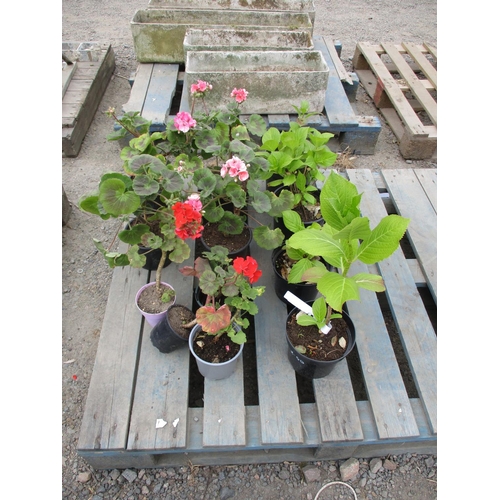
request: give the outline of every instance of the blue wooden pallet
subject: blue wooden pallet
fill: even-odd
[[[330,70],[323,113],[309,120],[308,125],[322,132],[334,133],[337,137],[341,149],[349,148],[353,154],[374,154],[376,145],[381,129],[380,119],[375,116],[360,116],[356,115],[351,104],[355,99],[358,82],[356,75],[351,73],[352,84],[341,81],[331,53],[331,47],[340,54],[341,46],[338,42],[333,44],[320,36],[314,36],[315,49],[321,51]],[[183,74],[179,64],[140,63],[135,76],[131,80],[132,88],[129,101],[123,105],[123,112],[140,111],[141,116],[152,122],[151,131],[164,131],[166,122],[174,117],[177,111],[189,111],[187,88],[183,84]],[[297,115],[285,114],[262,115],[268,127],[272,126],[282,130],[287,130],[291,122],[297,120]]]

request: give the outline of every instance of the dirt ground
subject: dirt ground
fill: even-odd
[[[68,482],[75,481],[78,473],[86,469],[83,461],[76,456],[76,445],[105,309],[112,272],[96,250],[92,238],[102,240],[105,246],[112,241],[116,227],[115,221],[101,221],[80,211],[76,205],[81,196],[96,186],[103,171],[120,170],[119,144],[106,141],[106,135],[112,131],[113,123],[104,113],[110,106],[119,110],[131,95],[128,78],[137,67],[130,27],[130,22],[136,10],[147,7],[147,1],[115,0],[62,0],[62,41],[98,41],[112,44],[116,59],[116,70],[108,86],[77,158],[62,158],[62,184],[73,207],[69,222],[62,230],[62,475]],[[373,3],[362,0],[315,0],[316,17],[314,35],[326,35],[342,43],[342,60],[347,70],[352,71],[351,60],[357,42],[427,42],[437,47],[437,0],[379,0]],[[437,166],[437,160],[415,161],[409,163],[401,156],[396,139],[382,118],[382,130],[377,143],[375,154],[351,158],[353,168],[367,168],[375,171],[387,168],[428,168]],[[358,115],[379,116],[371,100],[360,87],[355,106]]]

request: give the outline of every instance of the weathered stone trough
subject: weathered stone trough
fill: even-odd
[[[256,31],[260,30],[277,31],[281,30],[292,31],[307,31],[312,35],[312,24],[308,13],[231,10],[186,10],[147,9],[136,11],[131,23],[131,27],[136,57],[139,62],[150,62],[177,63],[184,62],[184,52],[183,43],[187,29],[195,28],[230,29]]]
[[[265,51],[288,50],[312,50],[314,46],[311,35],[308,31],[276,31],[260,30],[256,31],[246,30],[222,29],[187,29],[184,41],[184,52],[191,51],[209,50],[216,51]]]
[[[329,70],[321,52],[316,50],[304,50],[300,51],[191,51],[187,53],[185,72],[185,84],[188,88],[200,79],[209,82],[213,87],[204,100],[210,110],[223,109],[234,99],[229,96],[233,88],[245,88],[249,93],[248,99],[239,107],[243,113],[282,114],[292,114],[297,112],[292,106],[299,106],[301,101],[306,100],[309,104],[309,112],[322,112],[324,107]],[[190,106],[192,99],[189,94]]]

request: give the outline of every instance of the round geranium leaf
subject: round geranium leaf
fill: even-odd
[[[178,172],[171,170],[166,169],[163,173],[162,187],[168,192],[172,193],[179,191],[183,188],[184,182],[183,178]]]
[[[145,175],[139,175],[134,178],[133,185],[134,191],[140,196],[148,196],[153,194],[158,193],[160,187],[159,183],[155,180]]]
[[[149,168],[156,172],[160,172],[164,165],[162,161],[156,157],[148,154],[143,154],[132,157],[129,162],[129,167],[132,171],[137,173],[144,172]]]
[[[136,224],[130,228],[119,232],[118,234],[118,238],[125,243],[132,245],[141,243],[141,239],[143,235],[149,232],[150,230],[149,226],[145,224]]]
[[[141,203],[140,198],[137,194],[132,191],[126,191],[126,187],[122,180],[116,179],[109,179],[101,183],[99,191],[99,200],[105,210],[113,216],[125,215],[134,213],[139,208]]]
[[[249,117],[247,124],[247,128],[250,133],[259,137],[262,137],[266,131],[267,127],[266,123],[263,117],[256,114],[254,114]]]

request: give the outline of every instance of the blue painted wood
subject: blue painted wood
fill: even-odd
[[[413,377],[433,433],[437,434],[437,338],[401,248],[399,248],[392,256],[378,264],[379,270],[384,280],[388,302],[392,312]],[[387,214],[385,206],[375,185],[372,173],[368,170],[356,170],[348,170],[349,178],[363,194],[361,206],[363,215],[369,217],[373,228]],[[419,169],[417,172],[429,169]]]

